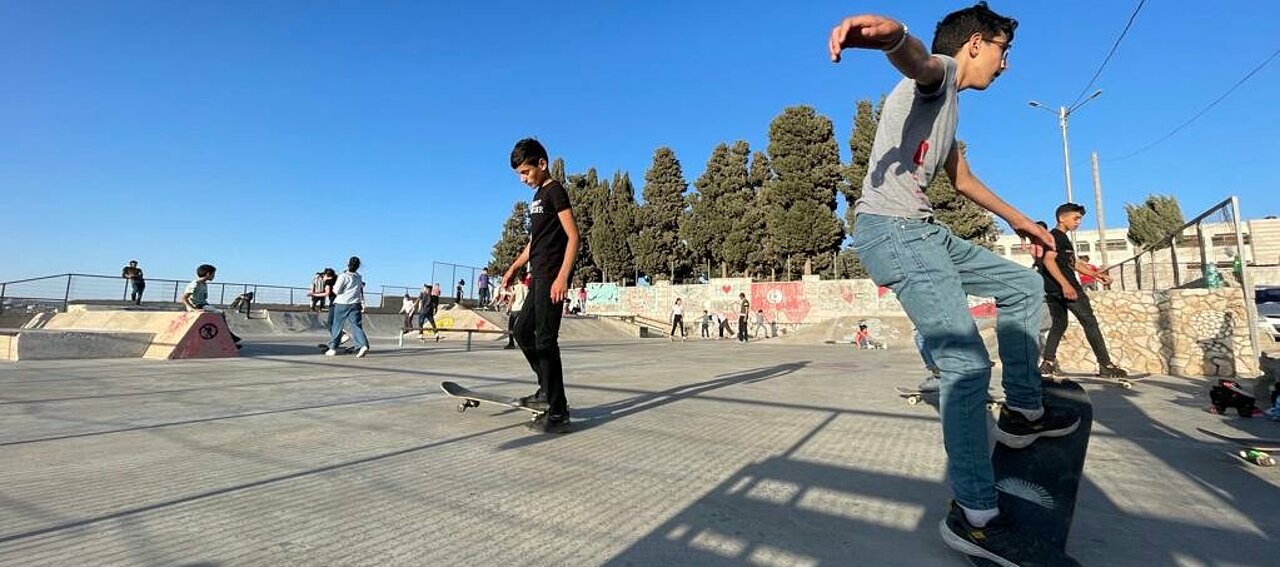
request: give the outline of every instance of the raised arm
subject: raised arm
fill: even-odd
[[[890,18],[874,15],[861,15],[847,18],[833,28],[829,40],[829,54],[833,63],[840,63],[842,50],[848,48],[874,49],[884,51],[890,62],[905,76],[916,81],[922,91],[930,91],[942,82],[945,72],[941,62],[933,57],[921,41],[909,34],[905,25]]]

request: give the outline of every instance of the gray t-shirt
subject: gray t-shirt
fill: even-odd
[[[904,78],[886,98],[880,117],[869,163],[868,173],[863,182],[863,194],[855,206],[855,212],[905,218],[925,218],[933,215],[933,210],[924,192],[935,175],[944,171],[945,161],[954,144],[958,118],[956,79],[957,64],[953,58],[943,55],[932,55],[942,62],[945,74],[942,84],[931,93],[920,92],[914,80]]]

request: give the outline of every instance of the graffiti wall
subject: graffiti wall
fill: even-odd
[[[752,312],[763,310],[767,321],[776,321],[781,324],[803,324],[850,316],[900,316],[904,314],[895,294],[887,288],[877,286],[869,280],[809,280],[793,282],[753,282],[745,278],[712,279],[709,284],[673,285],[662,283],[645,287],[622,287],[612,283],[587,285],[588,297],[588,313],[633,314],[660,320],[668,320],[676,297],[682,299],[686,320],[696,319],[704,311],[736,319],[739,307],[739,293],[750,299]],[[971,311],[977,316],[992,316],[994,309],[990,299],[970,298]]]

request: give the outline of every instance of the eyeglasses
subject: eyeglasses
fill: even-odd
[[[999,46],[1001,50],[1001,55],[1002,61],[1007,62],[1010,51],[1012,47],[1011,42],[994,40],[995,39],[982,38],[982,42],[990,43]]]

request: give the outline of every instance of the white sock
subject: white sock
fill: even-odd
[[[984,527],[990,521],[999,515],[999,509],[995,508],[979,510],[975,510],[960,506],[968,522],[975,527],[980,528]]]
[[[1043,407],[1031,410],[1007,406],[1010,409],[1018,412],[1031,421],[1036,421],[1042,418],[1044,414],[1044,409]]]

